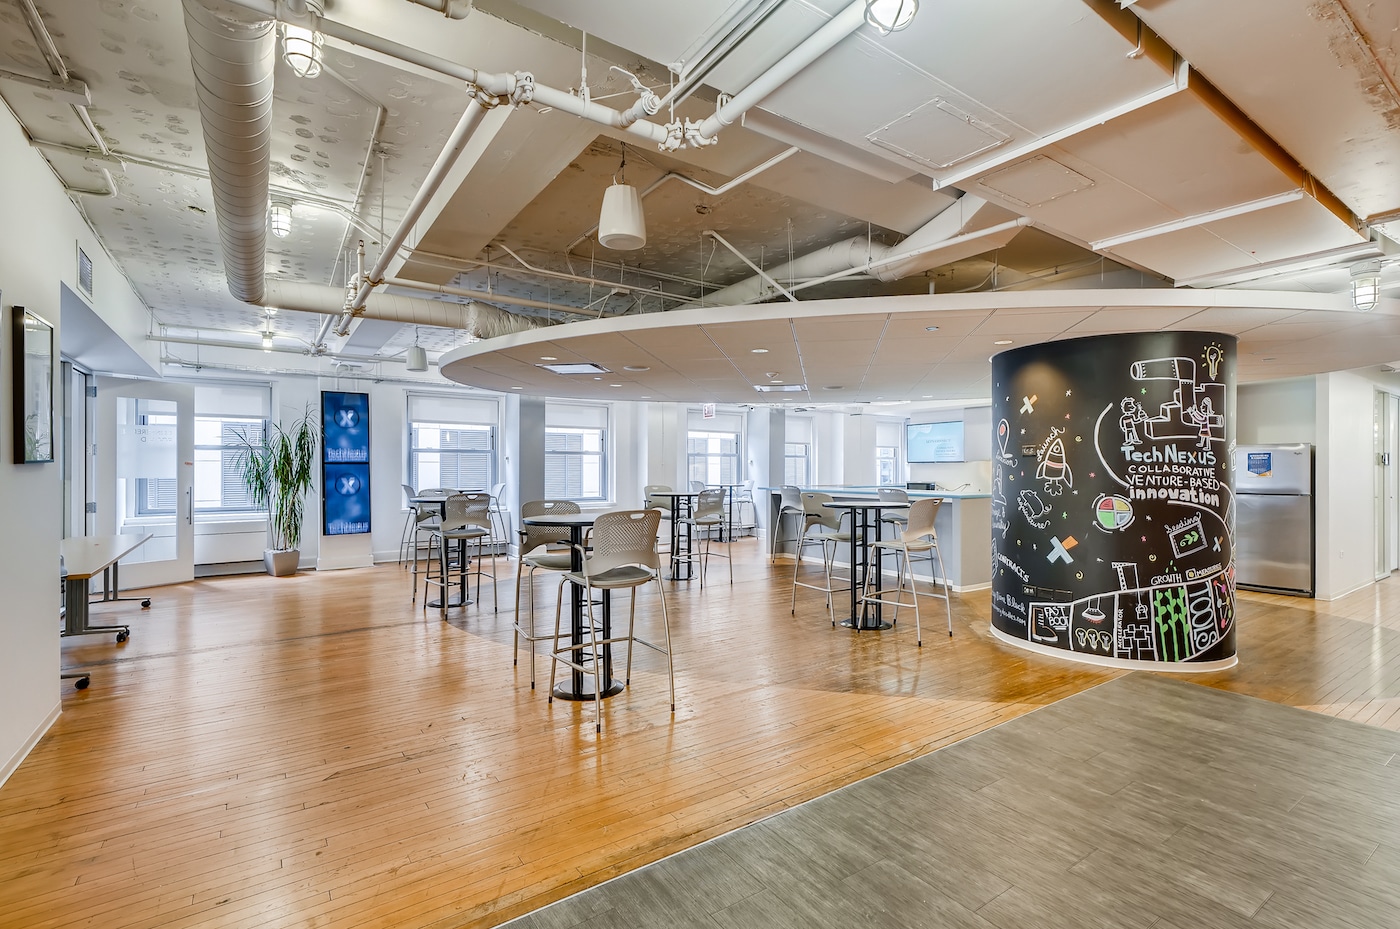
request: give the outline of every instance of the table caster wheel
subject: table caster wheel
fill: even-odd
[[[141,600],[141,607],[144,609],[149,609],[151,605],[151,600],[148,598]]]
[[[81,677],[75,681],[75,689],[79,690],[83,690],[88,688],[90,681],[89,677]]]
[[[122,631],[117,634],[116,639],[116,643],[124,643],[129,637],[129,631]]]

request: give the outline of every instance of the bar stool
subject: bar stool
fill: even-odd
[[[654,484],[644,486],[644,508],[661,510],[661,519],[669,521],[674,519],[674,512],[673,508],[674,498],[666,496],[653,497],[653,493],[669,493],[673,489],[668,485]]]
[[[432,534],[440,530],[441,508],[434,504],[416,505],[417,513],[412,534],[412,581],[413,593],[412,598],[416,603],[416,593],[419,570],[419,553],[424,551],[424,542],[427,542],[426,556],[430,559]],[[449,496],[457,491],[449,488],[430,488],[418,491],[417,496]],[[426,563],[423,570],[426,575]],[[407,489],[408,484],[402,486]]]
[[[594,676],[595,731],[601,733],[601,695],[607,686],[603,648],[625,640],[628,649],[624,685],[629,687],[633,647],[637,643],[665,655],[670,688],[671,712],[675,713],[675,691],[669,622],[656,545],[661,515],[656,509],[605,512],[594,521],[591,538],[591,551],[584,553],[581,572],[567,572],[561,580],[557,602],[549,702],[553,701],[555,676],[560,664]],[[575,661],[571,656],[581,643],[566,642],[560,646],[562,615],[564,586],[568,583],[582,586],[588,611],[586,655],[583,661]],[[632,594],[626,635],[604,632],[594,617],[593,590],[607,591],[631,588]],[[636,589],[649,582],[655,582],[660,597],[665,646],[635,635]]]
[[[427,588],[433,584],[441,589],[441,612],[445,616],[450,597],[452,567],[456,567],[462,590],[463,604],[467,599],[468,585],[467,580],[469,560],[465,543],[474,542],[476,546],[475,571],[477,582],[477,600],[481,595],[481,578],[484,573],[493,579],[493,611],[498,609],[494,548],[490,554],[492,569],[486,573],[482,568],[485,554],[484,543],[490,540],[492,530],[489,512],[489,494],[479,493],[452,494],[447,498],[440,529],[430,538],[428,569],[425,575],[425,609]],[[449,542],[458,542],[458,555],[454,566],[449,555]],[[438,571],[434,575],[432,553],[435,544],[438,552]]]
[[[725,489],[708,489],[700,492],[691,516],[681,518],[681,523],[703,532],[704,547],[702,551],[698,551],[679,557],[681,561],[700,561],[700,584],[703,589],[712,546],[717,531],[728,553],[715,556],[728,559],[730,583],[733,584],[732,567],[732,532],[727,531],[727,515],[725,509]]]
[[[568,547],[569,529],[561,527],[526,526],[522,524],[519,534],[519,561],[516,580],[515,615],[514,665],[518,666],[518,652],[521,639],[527,641],[531,656],[531,690],[535,689],[535,642],[543,640],[554,641],[551,635],[536,635],[535,621],[534,572],[538,570],[565,572],[571,569],[571,552]],[[582,511],[576,502],[564,500],[541,500],[525,502],[521,507],[522,518],[548,514],[576,514]],[[528,627],[522,626],[520,613],[521,599],[521,583],[528,567],[529,597]]]
[[[796,590],[799,586],[826,592],[826,603],[833,627],[836,623],[832,593],[851,588],[832,588],[832,566],[838,542],[851,542],[851,530],[840,528],[846,515],[840,511],[825,507],[824,504],[833,500],[830,494],[818,492],[802,492],[801,496],[804,518],[804,527],[799,543],[794,564],[791,613],[795,615]],[[821,545],[823,558],[824,586],[798,580],[804,547],[814,543]]]
[[[779,542],[779,534],[784,518],[791,515],[802,516],[804,512],[802,500],[802,493],[798,487],[790,485],[783,485],[780,489],[780,500],[778,512],[771,528],[770,537],[770,562],[775,561]]]
[[[737,528],[746,529],[752,529],[756,522],[756,506],[753,494],[756,484],[755,479],[748,479],[740,488],[735,491],[732,502],[737,514],[738,524]],[[745,521],[743,509],[747,503],[751,516],[749,521]],[[730,525],[730,533],[732,534],[736,527]]]
[[[881,522],[889,524],[891,528],[902,531],[907,523],[909,515],[908,508],[900,510],[890,510],[882,511],[880,516]],[[906,490],[902,488],[886,487],[879,487],[877,492],[881,501],[909,504],[910,499]]]
[[[943,594],[928,594],[944,599],[947,612],[949,636],[953,635],[950,592],[937,541],[934,523],[942,498],[929,498],[915,501],[911,506],[906,527],[898,539],[877,541],[871,544],[861,601],[895,606],[894,618],[897,623],[898,607],[912,605],[903,601],[906,573],[916,619],[916,644],[921,647],[921,633],[918,595],[913,567],[913,554],[927,554],[932,584],[941,578]],[[897,565],[898,581],[893,600],[888,598],[889,591],[877,588],[873,593],[870,588],[872,578],[878,574],[880,554],[891,550],[899,556]]]
[[[408,484],[400,484],[407,502],[408,510],[402,532],[398,560],[400,564],[404,565],[410,539],[415,535],[413,531],[419,516],[419,507],[412,502],[412,498],[417,496],[417,492]]]
[[[501,500],[507,485],[506,482],[497,482],[490,488],[490,512],[493,522],[492,541],[504,543],[508,542],[510,531],[509,518],[507,512],[501,507]],[[499,537],[495,532],[495,524],[499,524],[500,530]]]

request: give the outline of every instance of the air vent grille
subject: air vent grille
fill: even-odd
[[[90,258],[80,246],[77,251],[78,262],[77,273],[77,282],[84,293],[90,297],[93,296],[93,266]]]

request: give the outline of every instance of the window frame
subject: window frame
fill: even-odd
[[[573,403],[550,400],[546,402],[544,434],[544,496],[548,499],[566,499],[583,504],[593,505],[609,503],[612,498],[613,446],[613,406],[605,403]],[[597,449],[551,449],[551,438],[564,435],[595,436]],[[578,475],[580,491],[573,494],[553,483],[552,473],[559,469],[551,466],[561,461],[577,462],[576,467],[564,466],[566,482],[571,471]],[[587,419],[586,415],[572,417],[560,411],[571,409],[581,414],[591,410],[600,415],[603,425],[574,422],[551,422],[550,409],[555,410],[559,419]],[[589,464],[596,470],[597,495],[587,492]]]

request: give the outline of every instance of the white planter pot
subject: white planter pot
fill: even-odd
[[[294,575],[297,571],[300,557],[300,551],[296,549],[281,551],[265,550],[264,555],[265,566],[268,574],[277,577]]]

